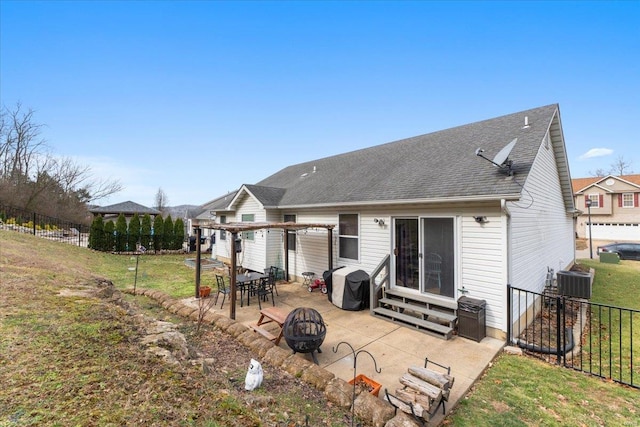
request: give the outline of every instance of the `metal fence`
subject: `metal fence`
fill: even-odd
[[[35,212],[0,204],[0,229],[32,234],[39,237],[84,247],[88,247],[89,226],[64,220],[46,215],[39,214]]]
[[[640,388],[640,349],[637,345],[640,341],[640,311],[590,302],[584,299],[574,298],[547,292],[537,293],[508,286],[508,310],[510,314],[508,335],[510,342],[520,347],[526,352],[547,361],[627,385],[636,388]]]

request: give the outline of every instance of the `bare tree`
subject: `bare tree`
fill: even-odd
[[[589,175],[595,177],[603,177],[609,174],[604,170],[605,169],[599,168],[594,171],[589,171]]]
[[[69,219],[85,218],[87,211],[86,203],[100,199],[120,191],[123,186],[117,181],[94,179],[89,167],[79,165],[69,158],[59,158],[50,153],[44,139],[39,136],[43,125],[35,123],[33,110],[24,111],[20,103],[12,110],[4,107],[0,112],[0,201],[26,209],[37,210],[41,213],[53,216],[59,216]]]
[[[163,213],[168,206],[168,199],[166,193],[161,189],[163,188],[159,188],[156,194],[155,199],[155,204],[154,208]]]
[[[32,171],[32,161],[45,150],[46,146],[44,139],[40,139],[40,132],[42,125],[33,122],[33,109],[23,112],[21,104],[19,102],[13,112],[5,108],[0,113],[0,177],[7,179],[15,179],[22,176],[28,176]]]
[[[610,174],[619,176],[634,173],[631,169],[632,161],[626,161],[622,155],[619,155],[613,164],[610,165]]]
[[[623,175],[632,174],[633,172],[631,169],[632,162],[625,160],[621,154],[609,167],[609,169],[605,169],[599,168],[594,171],[589,171],[589,175],[595,177],[604,177],[608,175],[612,175],[619,176]]]

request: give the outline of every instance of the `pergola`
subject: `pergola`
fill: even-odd
[[[243,232],[267,229],[281,229],[285,231],[284,246],[284,264],[285,280],[289,280],[288,240],[286,236],[287,231],[314,228],[325,228],[328,232],[328,270],[333,269],[333,236],[332,232],[335,227],[335,224],[302,223],[290,222],[250,222],[220,223],[211,222],[199,224],[196,228],[196,234],[197,242],[200,242],[202,228],[217,230],[222,230],[231,233],[233,243],[237,238],[238,234]],[[233,246],[231,251],[230,288],[230,318],[235,320],[236,302],[236,271],[237,265],[235,249]],[[196,282],[195,297],[199,297],[200,278],[201,266],[201,249],[199,243],[196,247]]]

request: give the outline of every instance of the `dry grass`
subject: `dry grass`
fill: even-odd
[[[0,300],[0,426],[59,426],[76,425],[89,426],[156,425],[179,426],[304,426],[307,416],[313,426],[344,426],[344,413],[329,405],[321,393],[279,369],[266,366],[263,387],[253,392],[244,391],[244,378],[250,358],[257,357],[229,336],[208,326],[196,333],[196,324],[170,315],[147,298],[127,296],[128,301],[135,303],[133,314],[105,300],[89,296],[95,289],[96,271],[121,270],[122,258],[10,232],[0,231],[0,275],[2,286]],[[188,339],[191,353],[209,358],[209,364],[183,362],[176,366],[146,354],[141,343],[142,333],[135,313],[150,315],[179,324],[179,329]]]

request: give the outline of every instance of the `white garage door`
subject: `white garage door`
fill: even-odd
[[[606,223],[593,223],[591,227],[592,237],[593,239],[602,240],[625,241],[640,241],[640,224],[628,224]],[[589,230],[587,226],[587,238],[588,236]]]

